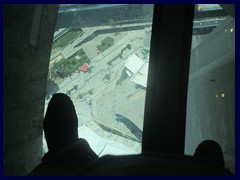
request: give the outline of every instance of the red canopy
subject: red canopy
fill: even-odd
[[[84,64],[78,68],[80,71],[87,71],[89,67],[90,66],[86,63]]]

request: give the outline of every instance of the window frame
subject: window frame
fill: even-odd
[[[147,86],[144,119],[142,145],[142,152],[150,152],[179,153],[184,154],[185,137],[186,111],[188,82],[191,47],[193,22],[194,16],[194,4],[182,5],[155,5],[154,10],[152,27],[152,31],[148,77]]]

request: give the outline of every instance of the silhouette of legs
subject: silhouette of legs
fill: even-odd
[[[73,103],[70,98],[66,94],[58,93],[53,96],[50,101],[47,110],[43,123],[43,126],[48,147],[49,151],[42,157],[42,163],[37,166],[30,174],[32,176],[44,176],[48,175],[61,176],[77,175],[79,171],[89,163],[99,158],[91,148],[86,140],[82,138],[78,138],[78,120],[75,109]]]
[[[43,122],[43,126],[47,143],[49,151],[55,151],[77,140],[78,138],[78,120],[73,103],[67,95],[60,93],[53,95],[49,103],[45,117]]]

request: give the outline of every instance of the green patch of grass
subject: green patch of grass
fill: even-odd
[[[82,31],[81,29],[73,29],[71,30],[60,37],[60,38],[53,42],[52,47],[52,49],[54,49],[58,47],[62,48],[64,47],[77,37],[79,35],[83,32]]]
[[[61,50],[61,48],[59,47],[55,47],[57,48],[53,48],[51,51],[51,56],[52,56],[57,53],[57,52]]]
[[[80,50],[75,53],[80,57],[86,54],[83,50],[83,48],[80,49]]]
[[[104,51],[113,45],[114,41],[114,39],[108,36],[109,37],[107,37],[103,40],[102,40],[100,45],[97,45],[97,47],[99,50],[99,51],[103,52]]]

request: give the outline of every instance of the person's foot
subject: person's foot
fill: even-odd
[[[69,96],[65,95],[67,94],[57,93],[59,94],[54,94],[49,103],[45,117],[43,122],[43,126],[47,143],[49,151],[50,150],[55,150],[62,147],[62,146],[78,139],[78,120],[74,106],[72,101]]]
[[[207,157],[211,158],[215,160],[220,163],[223,167],[225,167],[224,162],[223,154],[221,146],[216,142],[212,140],[206,140],[200,143],[195,151],[194,156]]]

